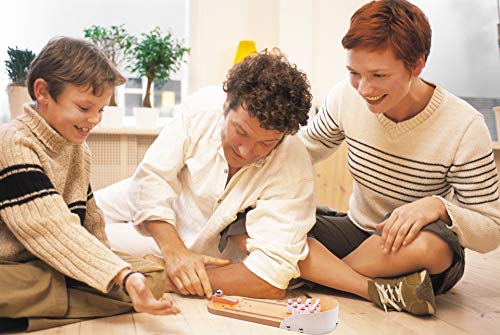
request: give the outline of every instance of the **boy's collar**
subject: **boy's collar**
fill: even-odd
[[[48,149],[54,152],[60,152],[63,147],[74,144],[69,141],[52,128],[40,115],[36,110],[36,104],[24,104],[24,113],[20,115],[17,119],[26,124],[26,125],[44,145],[46,145]]]

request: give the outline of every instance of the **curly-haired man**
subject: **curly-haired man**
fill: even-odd
[[[314,184],[311,164],[306,150],[295,134],[301,125],[306,124],[311,103],[310,87],[306,76],[293,65],[277,50],[260,52],[234,66],[229,72],[222,88],[210,87],[199,90],[183,101],[180,113],[161,133],[149,149],[131,180],[125,181],[96,193],[96,198],[104,212],[108,222],[132,222],[136,230],[149,237],[139,236],[131,225],[107,224],[111,243],[117,249],[136,254],[152,253],[161,256],[168,275],[165,288],[187,294],[211,297],[213,289],[221,289],[227,294],[272,298],[283,296],[290,279],[299,276],[298,262],[306,257],[308,250],[305,236],[315,222]]]

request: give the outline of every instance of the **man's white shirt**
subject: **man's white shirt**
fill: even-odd
[[[208,87],[195,92],[184,101],[178,114],[163,130],[147,152],[143,160],[130,180],[122,182],[118,188],[96,192],[96,199],[104,213],[108,223],[130,221],[144,235],[148,234],[142,223],[146,221],[157,220],[167,222],[175,226],[180,237],[188,249],[198,253],[219,257],[228,257],[234,261],[235,251],[230,249],[222,255],[217,248],[220,238],[220,232],[235,220],[237,213],[251,207],[246,219],[246,226],[248,235],[247,248],[250,254],[243,262],[249,270],[272,285],[282,289],[286,288],[289,280],[300,275],[297,263],[306,257],[308,252],[306,235],[315,222],[314,180],[312,166],[307,151],[297,136],[286,136],[283,142],[265,158],[242,168],[227,183],[229,167],[222,148],[221,130],[224,120],[223,105],[227,95],[218,87]],[[110,236],[111,243],[114,237]]]

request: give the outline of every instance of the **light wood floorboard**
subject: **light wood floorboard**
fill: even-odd
[[[482,334],[500,334],[500,249],[484,255],[468,251],[466,271],[460,283],[448,293],[437,297],[437,314],[431,317],[415,317],[406,313],[390,312],[386,314],[371,303],[348,294],[332,290],[321,289],[308,293],[316,297],[327,295],[333,296],[339,301],[340,307],[339,327],[332,334],[344,335],[379,334],[451,335]],[[280,329],[213,315],[207,312],[205,299],[172,295],[172,297],[182,313],[176,316],[158,317],[136,313],[130,313],[118,316],[88,321],[48,330],[30,333],[34,335],[149,335],[158,334],[181,335],[233,335],[290,334]],[[292,295],[300,292],[294,291]]]

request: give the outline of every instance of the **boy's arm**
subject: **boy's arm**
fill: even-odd
[[[101,210],[97,205],[94,196],[91,185],[89,184],[87,192],[87,198],[86,215],[84,225],[89,232],[96,237],[104,244],[110,249],[110,245],[105,230],[105,223],[103,214]]]
[[[5,224],[12,234],[13,244],[19,242],[31,253],[65,275],[83,282],[103,292],[109,291],[113,284],[113,280],[119,272],[130,266],[114,254],[100,241],[81,225],[79,216],[71,212],[62,197],[56,190],[43,168],[35,151],[31,148],[29,143],[23,143],[4,141],[1,146],[2,154],[0,161],[0,220]],[[15,254],[8,255],[9,251],[5,247],[2,252],[6,258],[15,257]]]

